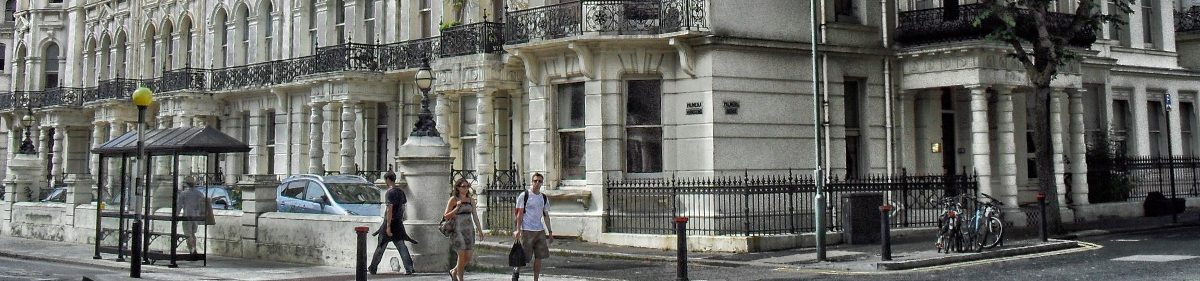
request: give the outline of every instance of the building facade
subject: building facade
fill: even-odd
[[[1007,57],[1011,47],[985,40],[970,24],[980,7],[970,1],[900,0],[896,1],[824,0],[819,10],[818,56],[812,56],[809,1],[761,0],[754,5],[718,0],[589,1],[523,0],[411,1],[389,0],[7,0],[0,30],[3,54],[0,103],[0,151],[10,159],[28,131],[46,165],[48,185],[73,174],[97,175],[98,160],[87,151],[136,128],[136,111],[126,98],[138,85],[154,88],[156,101],[149,111],[149,127],[212,126],[251,145],[249,154],[183,160],[184,173],[222,174],[229,182],[243,175],[380,173],[394,167],[397,149],[412,129],[421,99],[411,76],[427,62],[437,76],[432,94],[438,129],[451,147],[455,169],[476,171],[481,189],[497,169],[545,173],[562,235],[592,236],[600,230],[605,180],[784,173],[815,168],[814,93],[827,101],[825,165],[833,175],[851,177],[885,173],[938,174],[969,172],[979,174],[981,191],[995,196],[1011,207],[1032,200],[1035,184],[1030,108],[1050,106],[1056,168],[1061,203],[1088,205],[1085,152],[1092,136],[1111,133],[1133,155],[1166,155],[1168,143],[1178,155],[1196,153],[1196,104],[1200,87],[1200,41],[1190,8],[1200,3],[1139,0],[1125,27],[1104,26],[1093,45],[1077,46],[1084,58],[1067,65],[1058,76],[1051,105],[1032,104],[1022,66]],[[28,114],[37,121],[28,129],[18,122]],[[158,160],[155,175],[167,175],[164,160]],[[1056,9],[1065,13],[1076,8],[1065,0]],[[1164,115],[1164,101],[1178,109]],[[119,175],[113,162],[106,174]]]

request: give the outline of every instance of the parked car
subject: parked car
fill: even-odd
[[[66,185],[56,185],[46,193],[40,201],[43,202],[65,202],[66,194]]]
[[[207,186],[203,186],[196,188],[208,198],[213,209],[221,209],[226,210],[233,209],[237,209],[237,199],[232,196],[231,190],[229,187],[220,185],[211,185]]]
[[[379,216],[381,204],[381,190],[361,176],[349,175],[318,176],[314,175],[297,175],[285,179],[277,188],[277,211],[282,212],[326,214],[368,216]]]

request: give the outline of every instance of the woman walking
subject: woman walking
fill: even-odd
[[[479,217],[476,212],[476,202],[471,196],[471,184],[465,179],[460,179],[455,182],[452,195],[448,202],[443,218],[454,222],[455,230],[451,238],[452,248],[457,252],[457,265],[448,273],[453,281],[463,281],[465,268],[470,262],[472,251],[477,235],[482,236]]]

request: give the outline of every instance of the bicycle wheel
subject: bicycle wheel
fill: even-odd
[[[1003,239],[1004,227],[1003,223],[998,217],[989,217],[984,227],[985,231],[983,238],[983,242],[984,248],[991,249],[1001,244]]]
[[[940,226],[938,235],[935,242],[935,248],[937,252],[949,253],[951,248],[953,237],[952,233],[954,232],[948,219],[943,219],[939,221]]]

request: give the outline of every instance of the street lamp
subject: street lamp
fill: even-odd
[[[144,165],[145,171],[142,176],[145,178],[145,185],[143,185],[143,191],[148,199],[149,187],[149,163],[145,159],[143,134],[146,108],[153,103],[153,94],[151,90],[145,87],[140,87],[132,93],[131,100],[138,110],[137,144],[138,161]],[[135,217],[132,227],[133,237],[132,256],[130,277],[135,278],[140,278],[141,264],[144,253],[142,247],[142,229],[141,218]],[[144,200],[143,203],[147,210],[141,217],[144,218],[149,215],[149,209],[148,200]]]
[[[33,113],[31,109],[27,109],[27,114],[21,118],[21,124],[24,128],[24,139],[21,144],[19,148],[18,154],[36,154],[36,149],[31,139],[31,128],[34,122]]]
[[[421,111],[418,116],[418,119],[410,136],[417,137],[425,136],[430,137],[438,137],[439,133],[435,127],[436,125],[429,107],[429,98],[428,94],[435,79],[429,65],[427,59],[421,68],[417,72],[414,77],[414,82],[422,93],[421,106]]]

